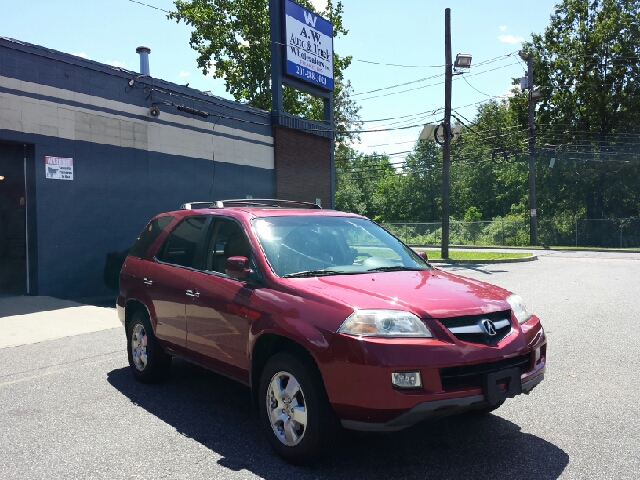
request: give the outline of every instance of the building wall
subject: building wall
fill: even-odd
[[[129,247],[149,219],[159,212],[176,209],[184,202],[246,197],[271,197],[275,196],[274,143],[268,114],[190,89],[147,77],[136,78],[133,87],[128,85],[134,73],[35,46],[0,38],[0,141],[25,143],[29,148],[27,200],[34,213],[30,219],[30,263],[32,270],[31,293],[67,298],[97,297],[109,293],[101,280],[106,253]],[[44,156],[72,157],[74,168],[74,181],[53,180],[45,177]],[[183,105],[211,113],[206,119],[178,111],[175,105]],[[160,117],[149,116],[149,109],[154,103],[161,109]]]
[[[310,202],[315,203],[317,198],[321,198],[321,203],[326,209],[331,207],[331,171],[330,158],[331,140],[326,138],[297,130],[284,127],[274,127],[275,149],[275,186],[277,198]]]

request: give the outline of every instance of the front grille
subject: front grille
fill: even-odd
[[[482,388],[483,384],[483,379],[486,374],[512,368],[519,368],[521,374],[529,369],[531,361],[531,352],[527,354],[507,359],[497,361],[461,366],[441,368],[440,373],[441,381],[443,389],[449,389],[467,387],[473,387]]]
[[[489,345],[495,345],[509,334],[512,328],[511,319],[511,312],[510,310],[478,315],[472,315],[437,319],[446,328],[458,339],[465,342]],[[495,334],[491,335],[486,331],[482,324],[484,320],[488,320],[492,322],[495,328]]]

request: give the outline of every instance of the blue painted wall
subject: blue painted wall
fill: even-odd
[[[63,298],[98,297],[113,294],[102,284],[105,253],[129,247],[150,218],[160,212],[176,209],[184,202],[244,197],[249,194],[255,197],[275,197],[273,169],[251,166],[78,140],[0,128],[0,140],[30,144],[28,167],[30,180],[27,194],[33,214],[29,220],[31,239],[29,251],[32,265],[32,293]],[[271,136],[268,114],[159,80],[139,79],[138,88],[127,88],[127,82],[133,74],[39,47],[19,45],[0,38],[0,76],[78,92],[147,108],[153,101],[168,100],[217,114],[206,121],[251,133]],[[74,167],[74,181],[45,179],[44,156],[72,157]],[[89,107],[35,94],[0,88],[0,93],[29,97],[34,101],[53,101],[62,105]],[[161,106],[162,110],[189,118],[194,118],[168,106]],[[155,91],[150,99],[151,88],[161,87],[165,92]],[[195,129],[176,125],[188,132]],[[157,121],[151,118],[142,118],[146,122]]]

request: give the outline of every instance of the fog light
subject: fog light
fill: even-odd
[[[538,347],[535,351],[535,363],[537,364],[541,357],[541,349],[539,348]]]
[[[420,372],[416,371],[414,372],[395,372],[391,374],[392,380],[392,384],[400,388],[416,388],[422,386]]]

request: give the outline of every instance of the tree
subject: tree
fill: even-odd
[[[482,213],[474,206],[470,206],[464,214],[463,220],[468,223],[467,229],[472,237],[473,243],[475,246],[477,235],[482,231],[483,227],[480,222],[482,219]]]
[[[560,205],[560,208],[572,208],[575,214],[584,214],[589,218],[619,217],[637,214],[640,189],[638,162],[639,143],[637,134],[640,117],[640,0],[565,0],[557,5],[549,26],[542,35],[533,35],[532,41],[523,45],[524,51],[534,54],[534,82],[541,87],[542,96],[536,116],[541,156],[557,158],[554,171],[542,169],[543,195],[554,195],[558,200],[569,198],[573,205]],[[558,207],[547,205],[557,212]]]
[[[451,189],[452,209],[453,216],[462,218],[470,207],[478,208],[488,220],[511,211],[514,205],[525,205],[528,197],[528,191],[526,187],[527,175],[523,145],[526,140],[526,98],[520,94],[510,99],[492,100],[478,107],[477,116],[463,131],[458,140],[452,143]]]
[[[175,0],[176,11],[169,14],[168,18],[184,22],[194,28],[190,40],[190,46],[198,52],[197,64],[204,74],[212,74],[214,78],[224,79],[227,91],[238,101],[263,110],[271,110],[269,0]],[[354,126],[358,125],[358,106],[351,98],[351,86],[342,73],[351,63],[351,56],[340,56],[334,52],[334,116],[337,146],[355,139]],[[321,100],[286,86],[283,91],[283,104],[286,112],[319,121],[323,120],[323,105]],[[334,38],[348,33],[342,22],[343,6],[339,0],[334,6],[333,0],[328,0],[326,8],[323,12],[317,12],[309,0],[296,0],[300,4],[332,21]]]
[[[405,164],[402,170],[401,187],[394,201],[397,210],[389,216],[396,220],[430,222],[441,218],[442,170],[442,150],[434,141],[417,141],[413,150],[405,159]]]
[[[343,149],[340,156],[336,156],[336,209],[358,213],[382,222],[391,220],[388,216],[392,209],[389,205],[389,196],[397,177],[396,172],[387,155],[380,155],[375,153],[367,155],[350,149]]]

